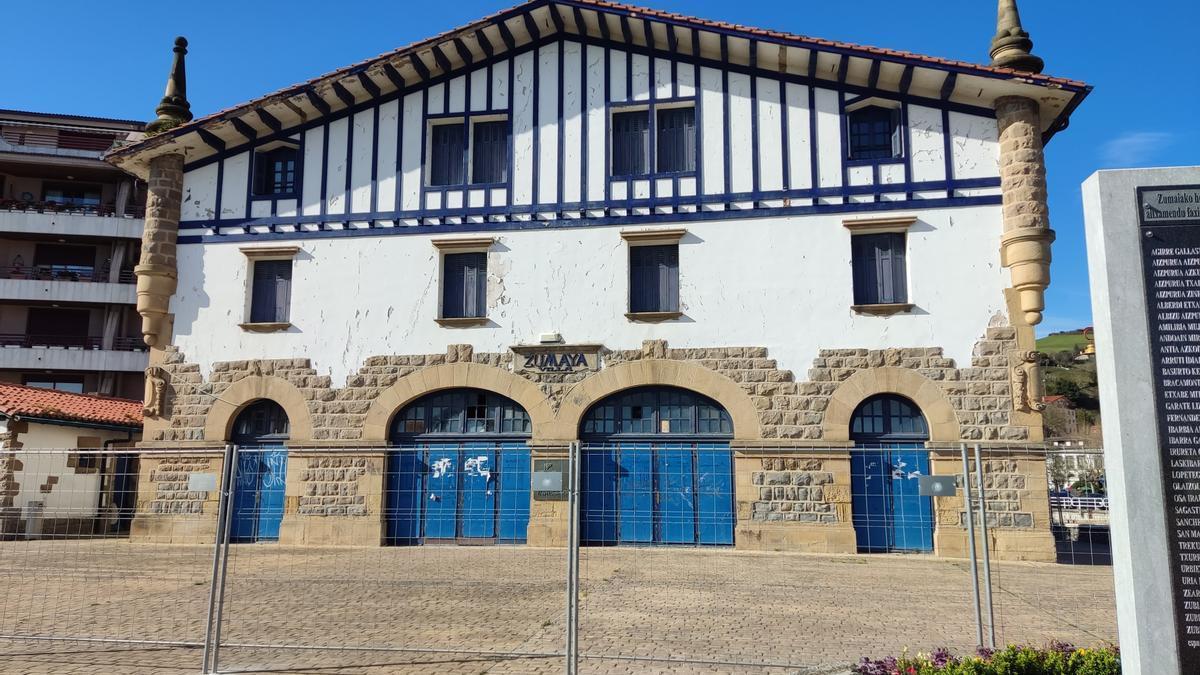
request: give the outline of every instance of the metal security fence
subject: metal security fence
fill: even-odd
[[[88,667],[100,672],[237,672],[350,667],[405,672],[839,672],[863,656],[946,646],[968,651],[981,644],[1064,640],[1088,644],[1115,640],[1111,574],[1105,567],[1062,565],[1054,509],[1069,509],[1046,477],[1049,455],[1036,447],[930,448],[918,443],[860,443],[855,447],[738,447],[730,442],[620,439],[537,449],[520,440],[418,443],[395,447],[298,448],[264,445],[176,450],[0,450],[0,656],[15,667]]]

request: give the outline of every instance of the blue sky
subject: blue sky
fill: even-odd
[[[188,63],[189,97],[196,115],[206,114],[430,36],[515,4],[515,0],[458,0],[454,2],[382,2],[366,0],[151,2],[136,0],[115,4],[80,0],[59,0],[50,19],[16,23],[0,43],[0,61],[8,74],[0,107],[150,120],[161,93],[169,63],[171,38],[182,33],[192,42]],[[1050,74],[1084,80],[1097,88],[1048,148],[1052,219],[1058,238],[1043,333],[1091,325],[1079,186],[1095,170],[1133,166],[1167,166],[1200,163],[1200,73],[1196,61],[1200,4],[1194,0],[1155,0],[1140,5],[1114,0],[1023,0],[1021,13]],[[995,0],[857,0],[853,3],[777,0],[738,3],[714,0],[644,0],[656,8],[785,31],[984,63],[995,20]]]

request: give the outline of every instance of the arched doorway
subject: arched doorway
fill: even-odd
[[[934,526],[932,498],[919,495],[918,477],[929,473],[930,461],[923,444],[929,439],[928,426],[922,412],[911,400],[895,395],[885,394],[869,398],[860,404],[851,419],[851,438],[857,447],[851,452],[852,516],[859,552],[932,551]]]
[[[396,545],[412,545],[424,543],[523,543],[527,537],[530,495],[530,416],[518,403],[498,394],[478,389],[455,389],[430,394],[404,407],[392,420],[389,437],[394,447],[389,454],[385,507],[387,521],[385,543]]]
[[[733,545],[734,539],[733,457],[729,442],[734,432],[729,414],[717,402],[690,391],[676,388],[645,387],[626,390],[602,400],[585,413],[581,427],[581,542],[592,545],[643,544],[706,545]]]
[[[251,404],[240,412],[234,422],[231,440],[238,448],[237,474],[234,481],[232,525],[230,535],[232,542],[278,541],[284,506],[287,456],[283,443],[289,439],[290,424],[287,414],[279,404],[271,400],[263,399]]]

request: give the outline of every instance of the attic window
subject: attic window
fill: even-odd
[[[255,196],[269,196],[292,195],[296,192],[297,177],[298,149],[290,145],[282,145],[256,152],[254,158],[254,179],[253,192]]]
[[[846,113],[847,117],[850,160],[883,160],[903,157],[903,149],[899,110],[891,109],[878,106],[870,106]]]

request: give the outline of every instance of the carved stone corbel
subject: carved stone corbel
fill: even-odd
[[[143,413],[145,417],[154,418],[160,418],[164,416],[169,376],[161,366],[151,366],[145,370],[145,383]]]
[[[1043,402],[1043,394],[1039,366],[1041,354],[1036,351],[1013,351],[1011,355],[1011,377],[1013,404],[1015,410],[1027,413],[1039,413],[1045,410],[1046,406]]]

